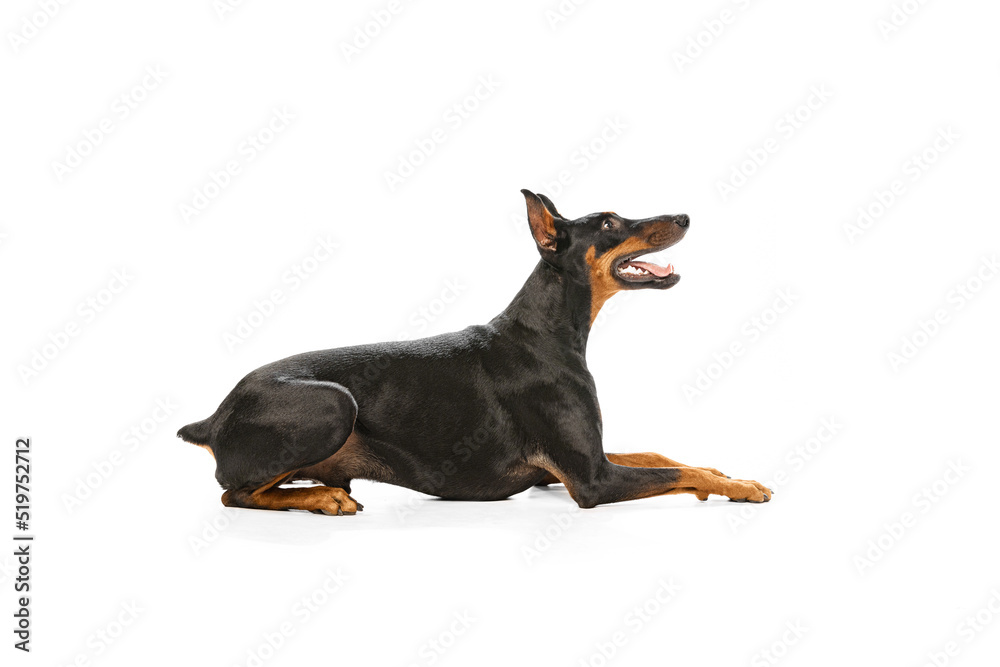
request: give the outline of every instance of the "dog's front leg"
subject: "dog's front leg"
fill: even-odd
[[[758,482],[729,479],[698,468],[682,467],[649,468],[618,465],[604,458],[604,464],[599,462],[586,474],[574,473],[572,468],[559,469],[555,466],[549,471],[567,486],[570,494],[580,507],[589,508],[597,505],[678,493],[690,493],[702,498],[712,494],[725,496],[736,502],[762,503],[770,500],[771,490]]]
[[[714,468],[697,466],[690,466],[668,458],[660,454],[651,452],[643,453],[609,453],[605,456],[613,463],[629,467],[643,467],[652,468],[671,467],[682,468],[693,467],[710,473],[717,476],[729,478],[729,476]]]
[[[703,499],[712,494],[724,496],[738,502],[768,502],[772,492],[759,482],[730,479],[715,471],[680,466],[656,467],[667,458],[655,454],[643,461],[638,457],[647,455],[626,455],[626,460],[633,463],[646,463],[637,468],[611,462],[603,449],[601,424],[599,420],[574,420],[559,421],[542,441],[546,445],[529,458],[528,462],[549,473],[566,486],[572,498],[583,508],[590,508],[596,505],[677,493],[691,493]],[[581,413],[570,406],[561,406],[563,414]]]

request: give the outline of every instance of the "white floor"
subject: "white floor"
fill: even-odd
[[[837,488],[824,483],[823,470],[805,470],[763,506],[739,505],[714,497],[704,504],[691,497],[667,497],[578,511],[562,487],[535,489],[501,503],[460,503],[435,500],[391,486],[357,483],[354,494],[367,508],[355,517],[222,509],[210,479],[211,461],[202,451],[165,438],[166,462],[145,452],[136,457],[132,474],[97,492],[74,515],[73,524],[37,543],[36,642],[49,663],[68,664],[81,655],[103,665],[174,664],[193,660],[205,665],[304,664],[322,658],[324,664],[487,664],[646,665],[650,664],[767,665],[919,664],[954,639],[964,665],[985,664],[1000,646],[996,626],[973,633],[971,642],[958,627],[965,617],[990,603],[1000,612],[1000,578],[996,577],[997,541],[979,517],[994,495],[981,471],[949,487],[940,503],[917,519],[873,566],[860,573],[855,560],[895,515],[870,511],[869,498],[881,493],[848,478]],[[185,475],[175,488],[146,485],[145,475]],[[909,495],[892,486],[901,513],[910,506]],[[96,633],[104,628],[116,637],[108,648]],[[835,468],[841,453],[831,451],[826,464]],[[51,637],[48,628],[75,628]],[[123,611],[134,602],[141,611]]]

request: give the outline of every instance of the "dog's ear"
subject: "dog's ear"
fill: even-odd
[[[548,210],[554,217],[559,218],[565,219],[557,210],[554,204],[548,197],[540,193],[536,195],[543,203]]]
[[[556,218],[562,220],[551,201],[543,195],[537,195],[524,188],[521,192],[526,199],[528,220],[531,231],[539,250],[543,255],[554,254],[557,250],[557,243],[560,233],[556,225]]]

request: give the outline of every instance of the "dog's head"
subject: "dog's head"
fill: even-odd
[[[680,241],[689,229],[689,217],[685,215],[663,215],[641,219],[626,219],[612,212],[593,213],[573,220],[561,215],[548,197],[521,190],[526,199],[529,225],[542,259],[570,277],[589,286],[591,297],[591,322],[606,300],[619,291],[627,289],[667,289],[678,283],[681,277],[674,272],[672,264],[661,265],[650,261],[638,261],[639,257],[662,251]]]

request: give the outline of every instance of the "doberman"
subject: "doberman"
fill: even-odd
[[[619,290],[672,288],[681,279],[672,268],[635,259],[679,243],[689,229],[688,215],[665,215],[632,221],[608,211],[570,220],[560,215],[549,198],[524,190],[530,230],[542,258],[509,306],[488,324],[418,340],[372,344],[299,354],[261,367],[242,379],[209,418],[180,428],[178,437],[207,449],[216,459],[216,478],[224,489],[223,504],[233,507],[281,510],[297,509],[336,515],[355,513],[363,507],[349,495],[353,478],[394,484],[443,498],[482,501],[503,499],[538,485],[562,483],[579,507],[688,492],[703,500],[713,493],[741,502],[768,502],[772,491],[757,482],[731,479],[714,468],[690,467],[655,453],[604,454],[602,420],[594,380],[584,360],[589,331],[602,305]],[[319,482],[319,486],[283,485],[298,480]]]

